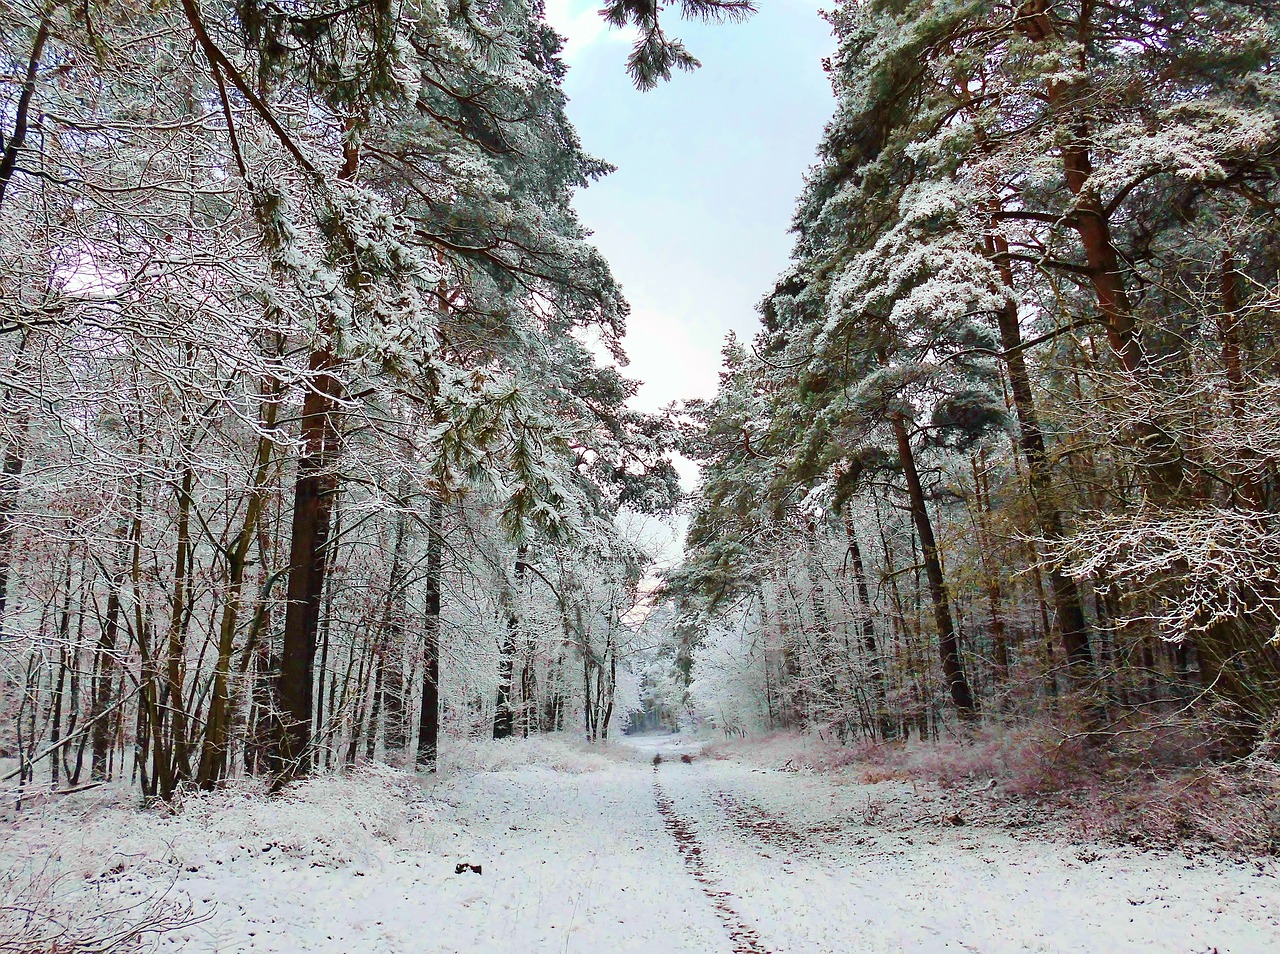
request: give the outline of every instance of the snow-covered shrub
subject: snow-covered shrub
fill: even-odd
[[[1002,823],[1001,807],[1015,801],[1039,813],[1048,810],[1062,821],[1061,829],[1086,839],[1158,847],[1199,844],[1241,853],[1280,854],[1280,744],[1233,765],[1214,764],[1207,739],[1194,723],[1168,719],[1155,723],[1133,723],[1105,740],[1051,725],[987,726],[962,739],[906,744],[841,743],[810,733],[777,732],[758,737],[715,742],[704,750],[710,758],[743,758],[782,771],[839,772],[864,785],[909,780],[925,792],[930,785],[947,790],[957,810],[979,798],[983,808],[974,815]],[[1020,825],[1028,816],[1014,811],[1003,820]]]
[[[188,792],[175,804],[142,811],[124,787],[112,786],[65,797],[55,805],[37,805],[8,820],[0,853],[0,952],[128,951],[155,934],[178,928],[198,916],[189,898],[169,890],[180,873],[211,869],[251,857],[321,867],[377,863],[405,825],[418,784],[410,775],[379,764],[368,764],[345,775],[312,777],[277,796],[267,796],[264,785],[252,779],[213,793]]]
[[[1126,786],[1093,792],[1076,813],[1075,827],[1084,837],[1152,846],[1168,847],[1188,842],[1204,843],[1229,851],[1254,854],[1280,854],[1280,765],[1257,757],[1231,767],[1212,766],[1167,777],[1138,778]]]
[[[53,875],[44,867],[0,871],[0,954],[62,954],[66,952],[127,952],[149,948],[158,936],[199,922],[188,900],[174,895],[104,891],[98,885],[85,883],[71,884]]]
[[[935,782],[944,787],[955,787],[994,779],[1004,794],[1020,796],[1041,796],[1082,785],[1104,767],[1105,759],[1099,750],[1089,748],[1080,740],[1056,728],[1037,726],[1004,727],[988,725],[968,739],[947,739],[905,747],[892,759],[908,777]]]
[[[174,831],[198,830],[205,845],[232,846],[268,853],[274,851],[319,866],[336,866],[366,861],[375,856],[380,846],[394,839],[406,820],[409,801],[417,787],[411,775],[371,761],[346,774],[309,778],[276,797],[267,797],[255,786],[240,786],[213,793],[189,795],[168,825]]]
[[[176,865],[163,857],[169,845],[166,839],[137,835],[129,826],[150,826],[151,818],[129,808],[122,792],[108,790],[76,800],[68,797],[57,813],[48,803],[26,810],[20,824],[6,825],[0,853],[0,953],[15,954],[137,950],[160,934],[198,921],[187,898],[163,889],[157,890],[156,884],[171,884]]]
[[[713,743],[704,749],[705,754],[713,758],[727,759],[749,752],[753,759],[783,770],[825,772],[855,765],[861,768],[885,761],[886,747],[867,742],[846,744],[812,733],[797,733],[778,731],[756,738],[729,740]]]

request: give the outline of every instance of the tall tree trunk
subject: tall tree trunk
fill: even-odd
[[[335,675],[331,673],[330,659],[333,627],[333,608],[335,596],[334,582],[331,576],[326,581],[322,605],[323,612],[318,635],[320,657],[317,668],[318,682],[315,697],[315,711],[313,722],[315,731],[321,737],[316,741],[315,764],[326,767],[330,764],[333,751],[332,741],[336,729],[332,706],[326,709],[324,696],[327,680],[331,690]],[[335,499],[332,535],[335,539],[341,538],[343,516],[339,502]]]
[[[1240,317],[1239,275],[1234,257],[1229,253],[1224,253],[1221,265],[1221,316],[1217,322],[1222,362],[1227,377],[1229,405],[1232,417],[1239,428],[1246,428],[1248,424],[1243,402],[1246,386],[1239,329]],[[1231,490],[1234,500],[1240,505],[1257,510],[1266,510],[1265,494],[1261,483],[1251,467],[1256,461],[1256,455],[1248,451],[1241,451],[1242,472]]]
[[[75,544],[68,547],[66,571],[63,583],[65,590],[57,616],[58,674],[51,688],[48,713],[50,730],[49,745],[56,751],[61,740],[62,711],[68,665],[68,657],[70,645],[70,626]],[[60,779],[60,755],[50,756],[51,784],[57,789]]]
[[[188,603],[191,584],[191,566],[190,515],[194,481],[194,471],[189,465],[184,467],[181,483],[177,490],[178,502],[177,536],[173,592],[164,676],[165,680],[161,700],[161,710],[167,730],[162,747],[157,748],[156,757],[167,763],[158,775],[164,783],[159,793],[162,799],[170,800],[178,783],[190,777],[187,716],[184,699],[186,676],[186,631],[188,619]]]
[[[230,684],[235,640],[243,602],[243,590],[250,549],[255,539],[265,506],[274,444],[266,435],[275,430],[279,406],[279,393],[276,383],[264,381],[261,390],[263,402],[260,418],[260,436],[257,444],[251,489],[246,502],[244,517],[236,537],[226,552],[227,569],[222,612],[218,635],[217,656],[197,775],[197,785],[206,790],[213,788],[226,774],[231,718]]]
[[[0,135],[0,208],[3,208],[9,185],[18,166],[18,160],[30,126],[30,107],[36,91],[41,58],[50,34],[50,17],[46,12],[41,18],[29,53],[22,83],[13,112],[13,124],[7,137]]]
[[[989,485],[986,471],[979,467],[978,457],[974,456],[971,460],[976,500],[975,513],[979,547],[986,587],[991,624],[994,678],[998,686],[1003,687],[1007,684],[1009,672],[1009,658],[1007,640],[1007,629],[1003,611],[1003,595],[997,570],[994,564],[994,542],[991,535],[988,520],[991,510]]]
[[[294,497],[286,610],[277,690],[279,710],[272,734],[271,769],[276,778],[275,789],[310,772],[314,667],[321,608],[329,559],[328,544],[337,478],[333,470],[337,456],[339,440],[335,419],[342,388],[333,372],[339,361],[327,345],[314,351],[309,364],[311,375],[303,404],[300,429],[303,452],[299,461]]]
[[[93,721],[92,736],[91,779],[95,781],[108,780],[108,760],[111,743],[111,728],[108,716],[112,708],[112,693],[121,608],[120,589],[122,578],[109,580],[109,591],[105,617],[102,623],[95,655],[93,688],[91,702],[90,717]]]
[[[29,424],[29,416],[23,413],[17,421],[16,432],[10,444],[6,447],[0,474],[0,640],[5,637],[8,626],[9,591],[12,569],[12,554],[15,529],[11,518],[17,502],[20,476],[25,462],[24,442]]]
[[[371,697],[371,704],[366,741],[366,759],[371,761],[375,758],[379,732],[380,720],[385,692],[384,685],[384,675],[386,667],[386,647],[382,646],[373,651],[371,662],[374,679]]]
[[[440,662],[441,583],[443,544],[443,501],[437,496],[431,500],[429,513],[426,570],[424,585],[425,616],[424,623],[423,685],[416,756],[416,764],[421,769],[436,772],[438,759],[440,696],[439,692]]]
[[[1088,117],[1079,115],[1067,122],[1070,139],[1060,150],[1065,185],[1075,198],[1074,207],[1064,220],[1077,234],[1097,306],[1106,323],[1108,343],[1123,370],[1137,379],[1150,372],[1150,363],[1145,352],[1122,269],[1122,259],[1113,238],[1109,211],[1098,194],[1089,188],[1093,170]],[[1150,420],[1139,422],[1134,431],[1143,456],[1144,484],[1156,503],[1165,504],[1177,495],[1184,481],[1182,453],[1166,431]],[[1050,0],[1027,0],[1020,9],[1015,28],[1034,45],[1053,40],[1056,31],[1049,13]],[[1093,4],[1082,6],[1074,44],[1082,74],[1086,73]],[[1047,82],[1045,94],[1051,107],[1060,107],[1073,92],[1072,100],[1084,101],[1083,91],[1070,81],[1054,77]]]
[[[605,688],[605,706],[601,717],[599,737],[601,741],[607,741],[610,724],[614,708],[616,691],[617,663],[616,649],[613,645],[613,638],[611,635],[609,649],[609,665],[607,682]]]
[[[314,667],[321,609],[328,567],[331,520],[339,480],[333,469],[338,458],[340,439],[336,417],[344,393],[336,372],[341,360],[335,350],[338,330],[323,321],[309,359],[309,373],[300,422],[301,453],[296,478],[291,536],[287,604],[278,681],[279,712],[272,734],[273,791],[308,773],[312,766]],[[343,163],[336,176],[343,181],[355,180],[359,164],[359,147],[351,137],[343,145]],[[354,132],[349,121],[346,133]]]
[[[405,714],[404,645],[404,595],[407,573],[405,554],[408,540],[408,518],[404,510],[410,490],[407,470],[399,486],[399,510],[396,515],[393,532],[392,557],[383,617],[384,642],[385,646],[383,684],[385,719],[384,741],[388,760],[402,765],[407,755],[408,735]]]
[[[1019,427],[1017,443],[1026,465],[1034,512],[1040,532],[1048,541],[1059,541],[1065,537],[1063,516],[1060,509],[1024,354],[1017,305],[1009,300],[996,315]],[[1049,586],[1058,620],[1061,639],[1068,664],[1068,674],[1074,689],[1082,689],[1094,678],[1095,670],[1089,631],[1077,582],[1055,565],[1048,570]],[[1007,258],[1001,257],[999,268],[1004,284],[1012,291],[1013,275]],[[1009,248],[1003,237],[995,233],[992,240],[992,251],[998,256],[1006,256]]]
[[[512,702],[513,694],[514,666],[520,618],[515,608],[516,602],[523,594],[506,591],[507,623],[499,661],[498,683],[493,730],[493,739],[511,738],[514,731],[514,714]],[[513,589],[522,590],[527,547],[522,543],[518,548],[515,566]]]
[[[365,649],[358,653],[359,661],[354,682],[352,713],[350,720],[350,736],[343,765],[348,767],[354,764],[362,735],[369,693],[367,668],[369,664],[377,664],[372,658],[374,653],[367,643]]]
[[[887,708],[884,669],[877,643],[868,582],[863,558],[851,516],[846,509],[844,523],[858,601],[858,614],[862,647],[868,662],[868,668],[875,708],[875,717],[882,740],[889,741],[895,737],[894,727]]]
[[[893,419],[893,427],[910,502],[910,510],[921,544],[922,556],[938,633],[942,670],[953,704],[962,718],[968,720],[976,716],[975,702],[961,662],[958,638],[954,626],[950,605],[950,597],[944,576],[930,519],[905,420],[900,414]]]
[[[77,599],[77,617],[75,641],[70,650],[69,695],[68,693],[66,736],[70,737],[75,734],[79,720],[81,705],[81,652],[85,639],[86,603],[90,585],[88,547],[84,548]],[[83,760],[88,736],[82,734],[80,742],[76,749],[76,756],[74,768],[70,761],[70,745],[64,746],[62,750],[62,765],[69,786],[79,785],[83,764]]]

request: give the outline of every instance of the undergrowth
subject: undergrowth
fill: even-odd
[[[776,733],[755,739],[717,743],[707,750],[714,757],[751,756],[785,770],[846,773],[868,786],[893,781],[935,785],[958,798],[1038,806],[1055,816],[1075,838],[1152,847],[1212,847],[1239,854],[1280,855],[1280,757],[1265,748],[1247,758],[1230,761],[1219,759],[1194,725],[1166,722],[1130,726],[1100,738],[1063,725],[983,726],[962,737],[904,744],[862,741],[846,744],[815,734]],[[999,811],[982,814],[999,820]]]

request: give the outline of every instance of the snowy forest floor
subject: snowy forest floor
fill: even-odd
[[[1022,831],[977,812],[978,795],[897,779],[868,782],[853,769],[783,771],[787,741],[712,748],[671,736],[645,736],[597,750],[558,738],[472,745],[448,752],[443,776],[427,782],[377,766],[305,783],[284,798],[268,799],[248,788],[187,799],[177,812],[138,811],[133,793],[109,786],[0,812],[0,951],[66,950],[72,937],[105,942],[93,950],[365,952],[660,952],[704,952],[1053,951],[1268,952],[1280,949],[1280,866],[1273,860],[1090,843],[1054,830],[1052,818],[1025,818]],[[127,940],[139,921],[165,929]]]

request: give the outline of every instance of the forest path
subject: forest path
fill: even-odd
[[[711,759],[676,739],[646,738],[626,743],[640,752],[603,755],[540,740],[512,743],[501,766],[457,772],[425,785],[400,833],[357,863],[319,867],[258,850],[182,874],[176,887],[195,898],[220,898],[210,920],[161,945],[165,950],[463,954],[869,954],[873,952],[1208,952],[1262,954],[1280,950],[1280,893],[1276,866],[1017,838],[982,826],[946,824],[946,800],[895,782],[864,786],[847,776],[773,771],[748,762]],[[520,763],[521,754],[535,751],[541,763]],[[459,864],[480,865],[482,873],[454,871]]]
[[[656,740],[639,744],[663,758],[653,766],[655,800],[690,874],[703,888],[730,938],[731,950],[745,952],[1016,951],[1091,952],[1271,952],[1280,949],[1280,891],[1275,864],[1247,867],[1226,861],[1016,838],[988,828],[951,825],[946,799],[938,797],[923,823],[888,825],[895,803],[918,802],[922,796],[905,783],[862,785],[831,776],[776,772],[743,762],[709,759]]]

